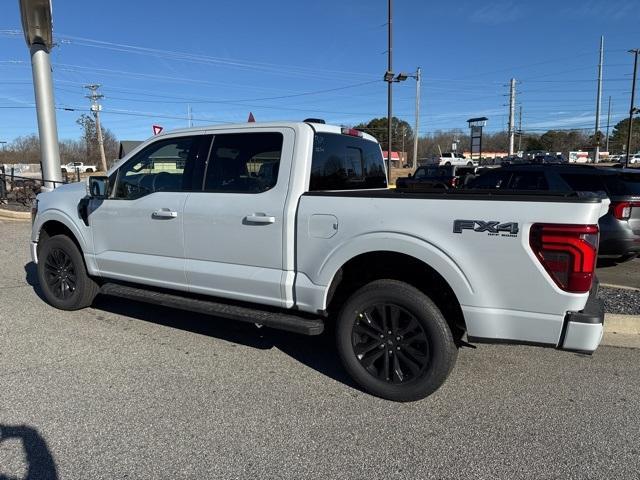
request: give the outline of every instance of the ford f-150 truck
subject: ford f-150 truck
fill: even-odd
[[[180,130],[153,137],[126,156],[103,177],[92,177],[85,183],[69,184],[39,195],[34,210],[31,252],[46,300],[59,309],[74,310],[90,306],[97,294],[120,296],[311,335],[320,334],[329,324],[336,337],[338,354],[346,370],[361,387],[375,395],[397,401],[417,400],[431,394],[444,382],[455,363],[458,348],[477,341],[531,343],[572,351],[593,352],[602,338],[604,313],[595,296],[594,270],[598,243],[598,219],[607,209],[606,200],[569,193],[477,191],[398,192],[388,188],[381,149],[373,137],[356,130],[311,122],[255,123]]]
[[[61,167],[61,170],[63,173],[68,172],[74,173],[78,171],[81,173],[92,173],[97,171],[96,165],[86,165],[82,162],[71,162]]]

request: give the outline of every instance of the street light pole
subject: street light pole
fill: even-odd
[[[629,165],[629,161],[630,155],[633,119],[636,110],[634,106],[635,102],[635,91],[637,74],[638,58],[638,54],[640,53],[640,49],[633,49],[628,51],[634,54],[634,65],[632,85],[631,96],[631,100],[629,120],[628,135],[627,143],[626,162],[626,167],[630,166]]]
[[[60,165],[60,159],[51,69],[49,54],[53,46],[51,5],[50,0],[20,0],[21,19],[26,42],[30,50],[40,144],[41,156],[41,164],[44,190],[52,190],[58,183],[62,183],[62,175]]]
[[[416,97],[415,120],[414,140],[413,151],[413,156],[412,167],[414,170],[417,166],[418,143],[419,137],[419,125],[420,105],[421,83],[421,69],[422,68],[418,67],[416,73]]]

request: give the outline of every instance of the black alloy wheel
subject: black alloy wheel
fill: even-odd
[[[376,304],[357,314],[353,326],[351,340],[354,354],[362,366],[374,377],[385,382],[396,384],[407,382],[419,377],[426,369],[430,362],[430,351],[429,342],[425,331],[418,322],[415,316],[400,306],[390,303]]]
[[[336,322],[336,343],[339,356],[345,369],[356,383],[371,394],[390,400],[403,402],[423,399],[438,389],[444,382],[455,364],[457,349],[449,326],[441,311],[427,295],[413,286],[399,280],[381,279],[372,281],[354,292],[343,305]]]
[[[65,300],[71,297],[76,290],[77,282],[77,275],[71,257],[63,250],[56,248],[50,250],[45,260],[45,276],[47,284],[52,294],[57,298],[61,300]]]
[[[88,275],[82,254],[77,244],[69,236],[63,235],[48,236],[46,232],[42,232],[38,244],[38,262],[37,266],[38,278],[44,296],[49,303],[58,309],[67,310],[78,310],[91,305],[99,290],[98,284]]]

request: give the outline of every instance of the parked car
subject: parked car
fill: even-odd
[[[469,179],[475,176],[476,167],[462,167],[450,165],[448,166],[422,166],[417,168],[414,174],[410,174],[406,177],[401,177],[396,180],[396,188],[401,189],[444,189],[455,188],[464,184]]]
[[[562,156],[559,157],[555,155],[551,155],[549,154],[547,155],[538,155],[533,158],[532,163],[537,164],[552,164],[565,163]]]
[[[61,167],[61,171],[64,173],[68,172],[71,173],[75,173],[78,171],[81,173],[91,173],[97,171],[96,165],[86,165],[82,162],[71,162]]]
[[[522,165],[502,167],[478,176],[468,187],[475,189],[526,190],[551,191],[601,192],[611,199],[609,212],[599,219],[600,238],[598,258],[622,262],[633,259],[640,254],[640,172],[622,168],[598,168],[594,166],[568,165]]]
[[[455,152],[444,152],[440,158],[439,156],[439,165],[444,166],[454,165],[463,166],[474,166],[474,162],[470,159],[466,159],[466,158],[463,154]]]
[[[180,308],[309,335],[321,334],[326,323],[333,323],[338,355],[352,379],[372,394],[396,401],[418,400],[432,393],[444,382],[455,363],[458,346],[477,339],[542,344],[572,351],[593,352],[602,337],[604,314],[594,284],[598,220],[608,205],[598,197],[549,192],[534,197],[525,191],[503,195],[454,189],[443,192],[400,192],[388,188],[381,148],[374,138],[357,130],[310,122],[249,123],[192,128],[156,135],[110,169],[106,176],[92,176],[84,183],[67,184],[37,197],[30,246],[44,298],[62,311],[89,307],[98,293]]]

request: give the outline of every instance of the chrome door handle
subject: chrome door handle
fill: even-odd
[[[152,217],[154,218],[165,219],[176,218],[178,215],[178,213],[169,209],[163,208],[164,209],[157,210],[152,213]]]
[[[245,217],[245,222],[255,224],[270,224],[275,223],[275,216],[269,216],[263,213],[254,213]]]

